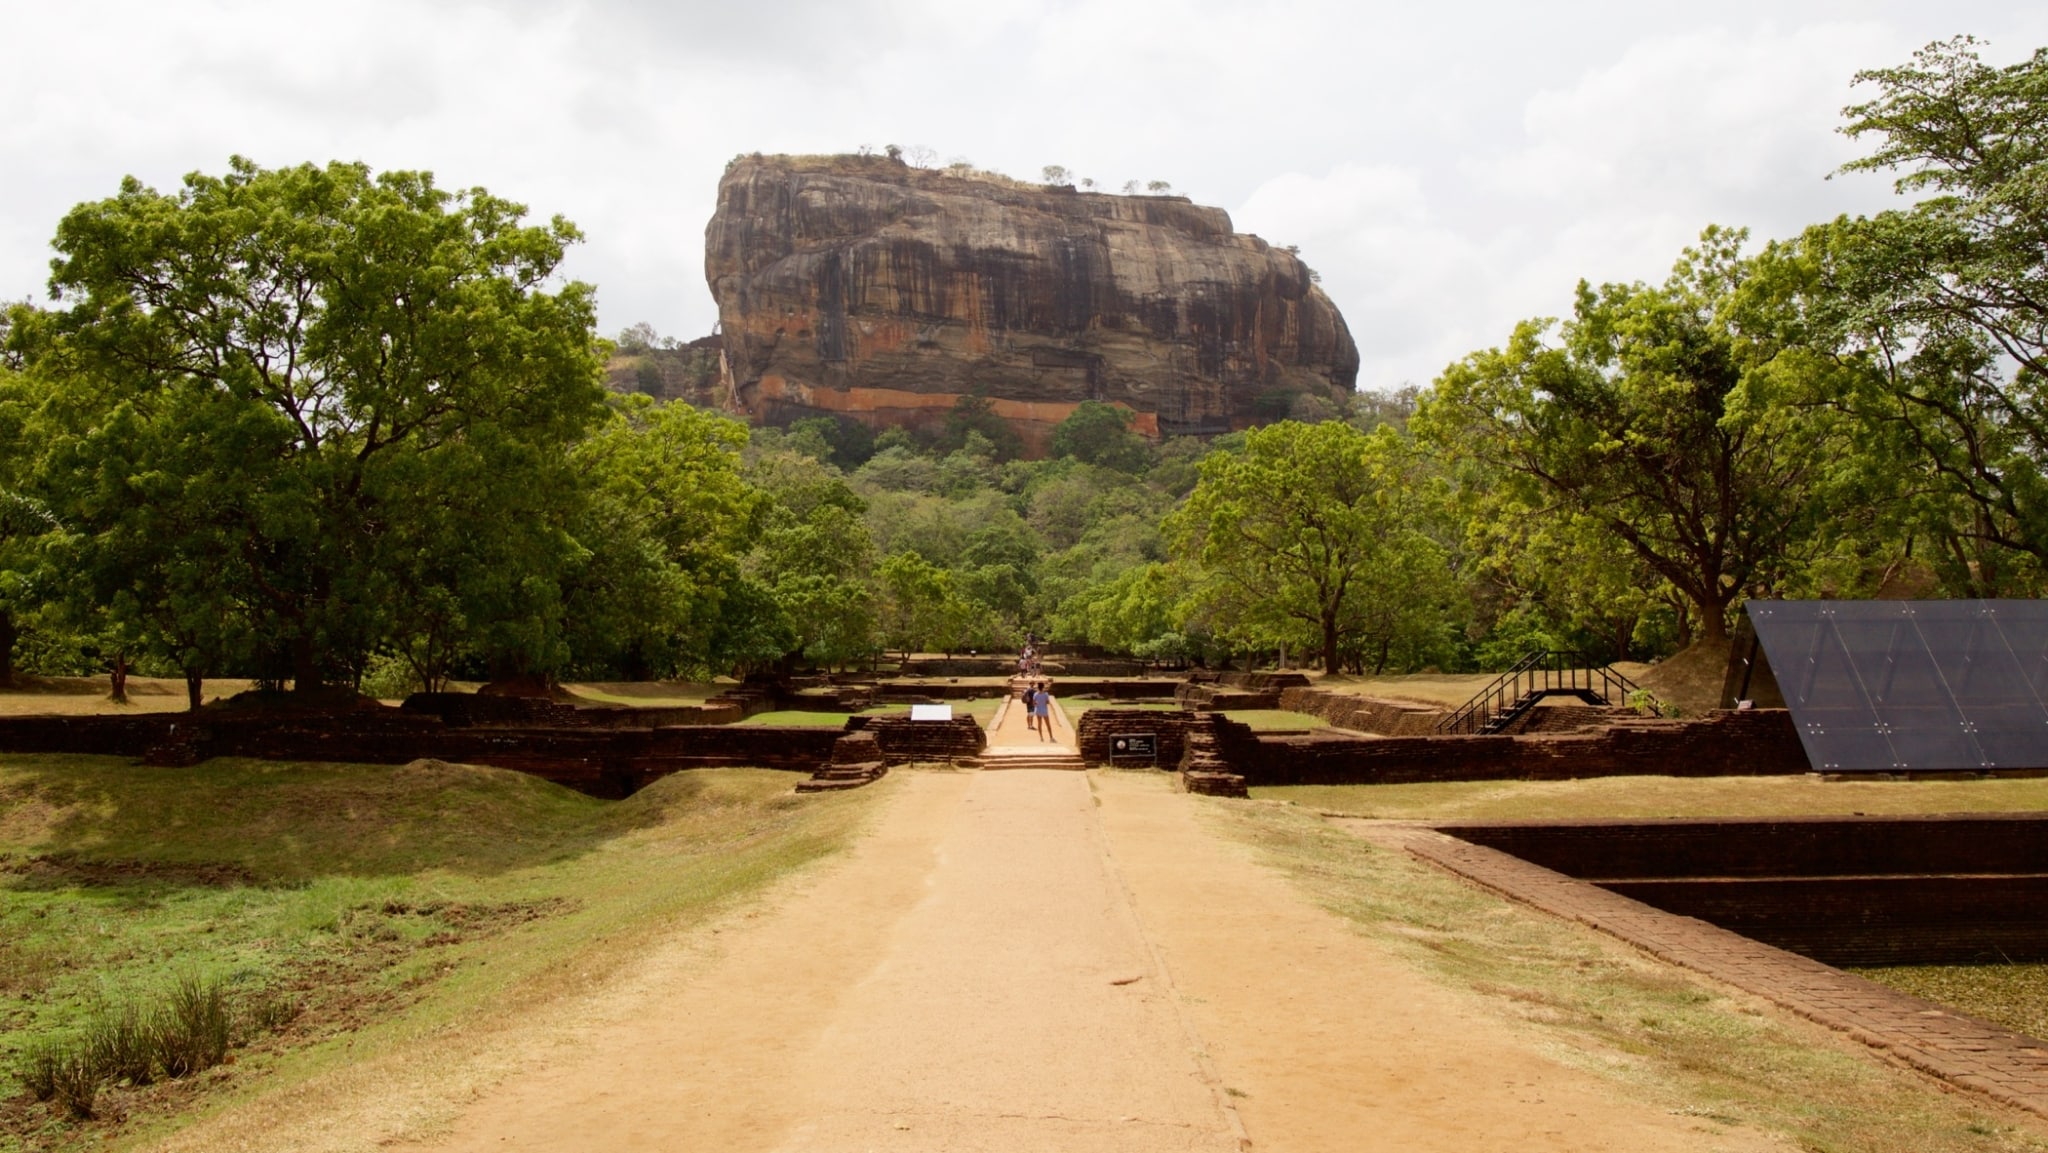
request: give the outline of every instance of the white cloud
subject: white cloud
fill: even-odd
[[[1831,133],[1853,69],[1895,63],[1916,45],[1965,30],[1989,37],[2007,59],[2048,40],[2048,14],[2004,0],[1955,0],[1937,13],[1909,0],[1723,0],[1707,23],[1687,10],[1590,0],[1545,5],[1459,0],[1403,5],[1306,0],[792,0],[768,7],[715,0],[491,0],[333,4],[242,0],[0,0],[11,51],[0,84],[0,300],[40,292],[55,223],[74,203],[111,195],[126,172],[168,188],[187,170],[219,171],[233,152],[273,165],[341,158],[434,170],[445,185],[478,185],[581,224],[591,239],[571,256],[570,272],[596,283],[607,328],[645,319],[682,337],[705,333],[715,319],[702,278],[702,237],[724,162],[742,151],[821,151],[913,141],[1022,175],[1056,162],[1115,187],[1127,179],[1165,179],[1277,243],[1298,243],[1360,335],[1367,384],[1427,379],[1462,351],[1502,339],[1516,317],[1560,311],[1575,280],[1656,277],[1707,220],[1751,224],[1766,235],[1880,201],[1882,182],[1821,181],[1852,145]]]

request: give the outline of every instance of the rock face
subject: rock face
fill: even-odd
[[[985,395],[1038,453],[1051,429],[1085,399],[1113,402],[1134,410],[1136,430],[1153,436],[1228,432],[1324,402],[1341,401],[1354,386],[1359,356],[1342,317],[1295,254],[1233,231],[1227,213],[1176,197],[1107,195],[915,168],[884,157],[755,157],[729,165],[707,233],[706,273],[720,312],[724,357],[720,383],[724,403],[769,423],[823,413],[885,425],[938,425],[963,394]]]

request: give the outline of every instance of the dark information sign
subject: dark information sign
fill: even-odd
[[[1157,759],[1157,734],[1115,734],[1111,736],[1110,746],[1112,758],[1124,757]]]
[[[1750,601],[1746,608],[1798,729],[1811,766],[1818,771],[2048,769],[2048,602],[2029,600],[1954,600],[1950,601]]]

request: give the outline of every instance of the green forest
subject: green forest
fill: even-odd
[[[1029,632],[1167,663],[1293,656],[1331,672],[1495,669],[1538,647],[1648,660],[1727,633],[1747,597],[2039,596],[2048,552],[2048,49],[2013,67],[1986,66],[1966,38],[1929,46],[1904,65],[1865,72],[1841,128],[1864,149],[1851,168],[1894,174],[1901,207],[1762,242],[1738,227],[1707,226],[1662,283],[1578,284],[1567,317],[1528,319],[1430,382],[1208,441],[1144,439],[1121,408],[1086,402],[1055,431],[1048,460],[1020,460],[1018,436],[975,395],[925,435],[817,418],[774,429],[602,387],[617,342],[599,336],[594,288],[559,275],[577,228],[486,192],[349,162],[270,169],[240,158],[167,194],[132,181],[56,223],[49,305],[8,309],[0,370],[0,678],[129,670],[186,679],[196,708],[206,677],[399,694],[460,679],[645,679],[864,666],[899,652],[1011,651]]]

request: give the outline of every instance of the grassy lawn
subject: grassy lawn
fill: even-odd
[[[845,712],[798,710],[773,710],[755,714],[735,723],[744,726],[799,726],[842,727],[852,714]]]
[[[1227,710],[1223,713],[1228,719],[1248,725],[1255,730],[1266,731],[1305,731],[1327,727],[1327,722],[1317,716],[1278,709],[1248,709],[1244,710]]]
[[[1899,966],[1851,970],[1860,975],[1899,990],[1956,1007],[1962,1011],[2037,1038],[2048,1038],[2048,963]]]
[[[755,714],[737,723],[743,725],[802,725],[842,727],[852,714],[841,711],[786,709]],[[965,715],[972,716],[985,726],[992,720],[1001,698],[984,698],[975,700],[956,700],[944,702],[952,707],[955,716]],[[860,715],[908,715],[909,705],[893,704],[866,709]]]
[[[741,768],[672,775],[624,802],[599,801],[519,773],[422,761],[402,768],[217,760],[188,769],[139,768],[112,758],[0,755],[0,1150],[123,1148],[153,1142],[198,1113],[230,1109],[265,1094],[313,1111],[334,1105],[334,1083],[367,1061],[443,1071],[425,1047],[477,1037],[591,989],[659,934],[702,919],[844,844],[879,789],[796,798],[791,774]],[[92,1121],[76,1121],[52,1104],[32,1104],[16,1082],[24,1057],[39,1045],[75,1040],[105,1006],[155,1006],[179,978],[220,983],[232,1005],[284,1007],[238,1029],[243,1043],[230,1064],[197,1076],[101,1089]],[[268,1119],[277,1109],[266,1103],[245,1110]]]
[[[1073,698],[1058,698],[1061,706],[1070,720],[1077,723],[1080,717],[1092,709],[1132,709],[1174,712],[1179,710],[1178,704],[1173,702],[1116,701],[1102,700],[1080,700]]]
[[[1813,776],[1697,778],[1653,777],[1613,777],[1566,781],[1499,781],[1348,786],[1283,786],[1254,788],[1254,797],[1284,801],[1315,811],[1391,819],[1441,820],[1458,819],[1624,818],[1817,814],[1890,814],[2048,810],[2048,778],[2003,780],[1825,781]]]
[[[1966,1094],[1954,1094],[1749,997],[1724,993],[1585,927],[1551,918],[1473,887],[1400,853],[1380,850],[1303,810],[1283,805],[1193,799],[1220,831],[1248,845],[1359,931],[1450,985],[1463,987],[1531,1030],[1558,1058],[1616,1079],[1669,1110],[1696,1118],[1711,1131],[1748,1128],[1782,1136],[1788,1148],[1866,1153],[1951,1153],[2048,1148],[2037,1127],[2023,1127]]]
[[[596,682],[569,684],[562,686],[573,695],[596,703],[654,708],[699,705],[733,686],[728,684],[677,682]]]
[[[103,676],[94,678],[67,678],[41,679],[35,688],[0,691],[0,716],[19,715],[133,715],[137,713],[186,711],[188,704],[184,681],[161,678],[130,677],[127,687],[129,703],[116,705],[107,699],[109,680]],[[204,682],[203,697],[209,702],[235,695],[252,687],[252,681],[233,679],[214,679]]]

